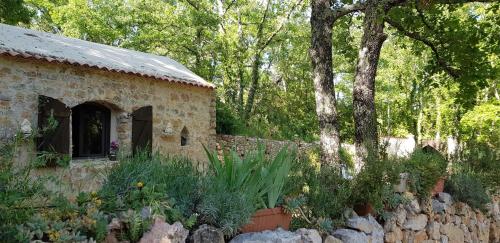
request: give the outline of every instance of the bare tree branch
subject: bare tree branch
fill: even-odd
[[[432,51],[438,63],[448,74],[454,78],[458,78],[460,76],[459,74],[459,70],[456,69],[450,66],[441,56],[439,52],[434,43],[431,41],[420,35],[419,33],[406,30],[401,24],[387,17],[384,20],[390,25],[406,36],[413,39],[421,42],[429,47]]]
[[[364,10],[365,6],[364,4],[360,3],[353,3],[355,4],[350,4],[344,5],[340,7],[334,7],[332,11],[334,21],[341,17],[342,17],[353,12]]]
[[[196,3],[196,1],[193,2],[192,0],[185,0],[187,3],[197,10],[199,10],[199,7]]]

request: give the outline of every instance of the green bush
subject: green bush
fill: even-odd
[[[108,220],[106,215],[98,209],[101,202],[100,198],[81,195],[87,195],[83,193],[79,195],[77,204],[69,202],[64,196],[60,195],[54,198],[51,203],[52,207],[48,207],[42,208],[27,221],[16,228],[19,230],[17,237],[17,241],[22,242],[40,241],[61,242],[80,242],[92,238],[99,242],[103,241],[107,233],[107,228]]]
[[[238,154],[233,150],[224,155],[223,161],[220,160],[216,151],[212,152],[205,149],[210,162],[210,167],[213,178],[221,184],[225,184],[228,191],[239,191],[245,193],[250,200],[254,201],[258,208],[274,208],[283,195],[283,190],[285,186],[292,163],[295,158],[295,152],[289,151],[287,147],[282,148],[273,159],[266,158],[264,145],[260,144],[257,149],[248,153],[244,158],[240,158]]]
[[[477,142],[473,140],[469,140],[459,153],[459,159],[453,163],[469,167],[474,171],[477,177],[483,184],[487,190],[493,193],[500,191],[500,148],[491,148],[488,144]]]
[[[437,152],[426,152],[421,149],[418,149],[413,152],[408,159],[403,160],[404,171],[409,173],[409,179],[410,189],[420,198],[425,198],[429,197],[432,189],[435,185],[438,179],[446,175],[447,162],[445,158]]]
[[[33,139],[34,135],[26,137],[24,134],[18,133],[14,137],[4,140],[0,145],[0,239],[10,242],[14,242],[14,238],[18,231],[16,226],[25,222],[31,218],[36,212],[36,207],[41,207],[45,206],[45,199],[49,196],[49,192],[44,185],[48,178],[41,177],[37,178],[30,176],[31,171],[35,168],[47,162],[36,156],[28,160],[26,166],[16,166],[15,163],[21,149],[28,147],[33,146]]]
[[[465,146],[461,146],[459,153],[458,163],[462,164],[474,170],[477,176],[488,190],[493,193],[498,192],[500,189],[500,125],[500,102],[497,100],[493,100],[476,106],[462,117],[460,124],[461,140]]]
[[[203,222],[211,224],[221,228],[226,235],[233,235],[242,226],[247,223],[256,209],[267,208],[274,208],[278,203],[282,201],[283,193],[294,156],[294,153],[285,148],[281,149],[279,153],[272,159],[266,158],[264,146],[259,145],[257,150],[249,152],[244,158],[240,158],[238,154],[233,150],[224,155],[223,161],[219,159],[217,152],[211,152],[205,149],[210,162],[210,170],[205,182],[209,187],[205,187],[204,194],[199,209],[200,215]]]
[[[217,179],[213,177],[208,177],[204,184],[204,195],[197,210],[200,215],[199,219],[201,223],[209,224],[221,229],[225,236],[230,236],[236,234],[241,227],[249,222],[251,217],[256,211],[255,203],[252,197],[239,190],[231,190],[226,183],[222,183]]]
[[[461,169],[456,173],[452,174],[445,184],[445,191],[451,194],[455,200],[466,203],[472,207],[477,209],[484,210],[486,205],[490,200],[481,182],[478,178],[477,174],[471,170],[467,169]]]
[[[343,212],[348,206],[349,199],[351,195],[351,180],[343,179],[338,168],[326,166],[320,167],[319,155],[319,151],[314,150],[308,152],[307,156],[303,156],[294,162],[290,174],[286,189],[286,193],[289,197],[287,201],[287,209],[295,214],[292,223],[292,228],[316,228],[325,232],[333,229],[334,225],[342,224],[343,220]],[[336,219],[335,223],[330,219]]]
[[[135,156],[121,159],[120,163],[110,171],[101,189],[98,193],[103,200],[102,210],[109,213],[131,209],[139,210],[145,206],[149,206],[156,210],[156,213],[162,214],[170,221],[180,220],[185,224],[191,220],[201,196],[200,185],[201,174],[193,167],[191,161],[180,158],[166,157],[158,154],[150,155],[146,153],[139,153]]]
[[[400,177],[400,167],[398,161],[394,160],[380,159],[368,159],[367,161],[361,170],[354,178],[352,182],[352,194],[349,201],[351,206],[358,204],[366,204],[368,203],[372,205],[376,212],[380,213],[383,212],[385,205],[392,197],[392,193],[387,193],[392,191],[393,185],[397,182]]]

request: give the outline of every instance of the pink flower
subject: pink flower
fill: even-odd
[[[110,147],[111,151],[115,151],[114,152],[118,150],[119,148],[119,143],[116,141],[112,141],[110,145]]]

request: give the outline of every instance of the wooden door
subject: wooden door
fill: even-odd
[[[140,108],[132,113],[132,147],[134,155],[138,151],[142,151],[150,153],[152,152],[152,131],[153,127],[152,120],[152,106],[146,106]]]
[[[38,129],[39,135],[37,138],[37,151],[42,151],[53,152],[61,154],[69,154],[70,146],[70,121],[71,109],[61,102],[55,99],[45,96],[39,96],[38,103],[39,101],[38,112]]]

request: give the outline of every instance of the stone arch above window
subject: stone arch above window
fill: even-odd
[[[188,129],[184,126],[181,132],[180,137],[180,144],[181,146],[185,146],[189,144],[190,140],[189,142],[189,133]]]
[[[70,123],[71,109],[62,102],[56,99],[46,96],[40,95],[38,98],[38,120],[37,127],[38,125],[37,151],[42,152],[52,152],[69,155],[70,151]]]

